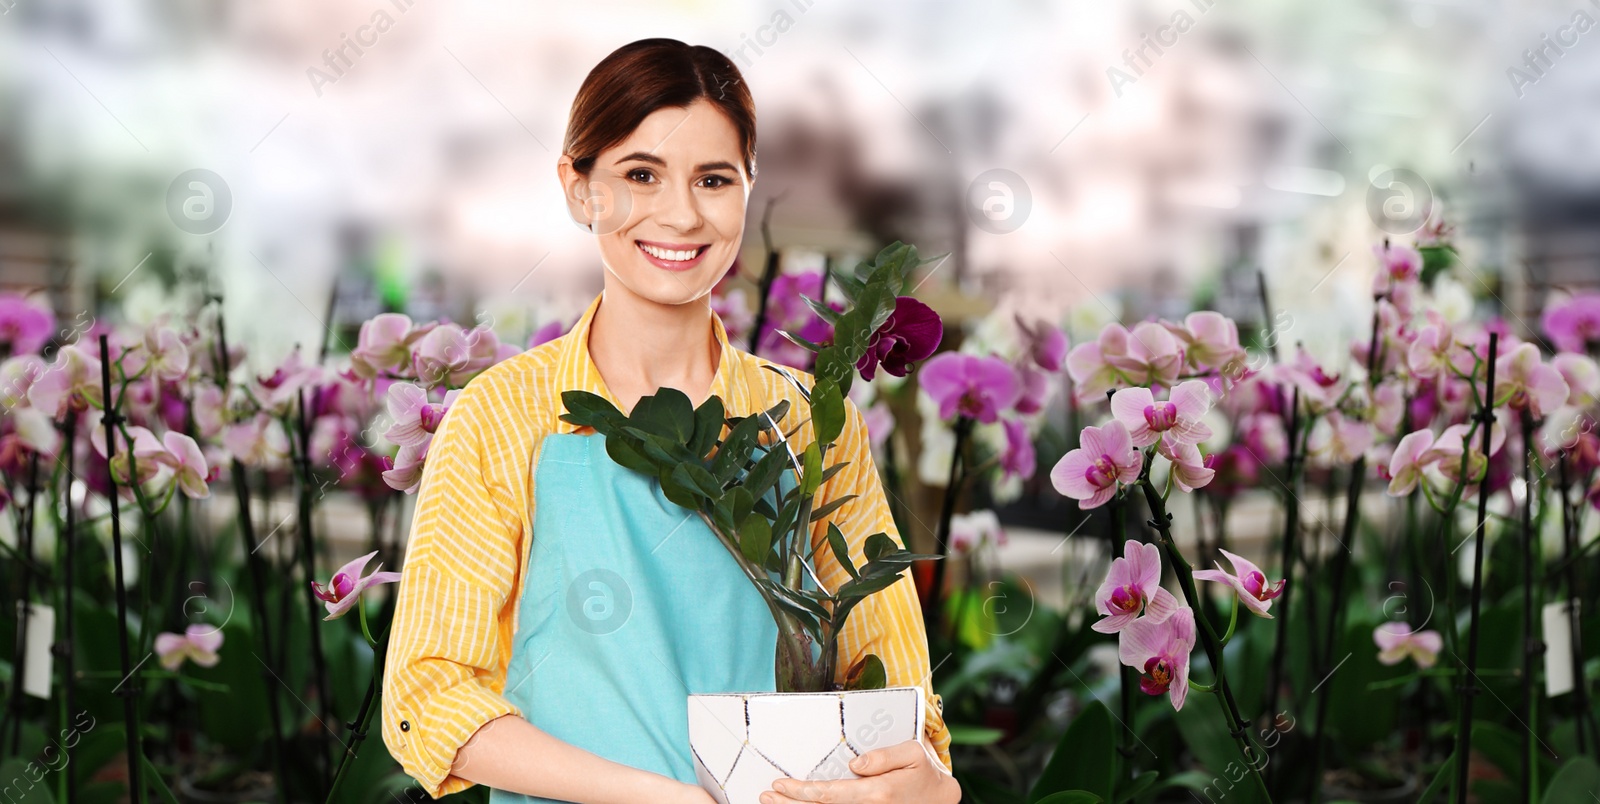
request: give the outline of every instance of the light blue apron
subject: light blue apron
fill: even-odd
[[[723,545],[696,514],[667,500],[655,479],[616,464],[606,453],[603,435],[557,434],[545,436],[535,472],[535,521],[504,694],[532,724],[555,737],[610,760],[696,784],[687,726],[687,694],[774,690],[777,629],[763,600]],[[494,790],[491,804],[554,801]]]

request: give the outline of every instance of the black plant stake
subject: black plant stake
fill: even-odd
[[[12,689],[11,716],[13,753],[20,754],[21,726],[24,702],[23,691],[27,645],[27,633],[31,610],[31,583],[34,558],[33,540],[36,512],[38,454],[30,450],[29,470],[26,485],[28,493],[28,502],[24,512],[20,544],[19,563],[22,575],[19,615],[17,627]]]
[[[298,392],[298,435],[299,447],[296,462],[298,466],[298,518],[297,527],[301,543],[301,553],[304,581],[302,586],[307,601],[313,666],[323,724],[333,722],[323,646],[321,636],[321,616],[323,608],[311,584],[315,579],[315,551],[312,530],[312,493],[313,481],[309,456],[310,432],[305,392],[302,387]],[[331,782],[328,754],[328,729],[319,730],[319,765],[325,780]]]
[[[1589,706],[1587,682],[1584,677],[1584,654],[1581,647],[1581,628],[1578,613],[1578,602],[1581,597],[1578,576],[1576,571],[1577,533],[1572,508],[1568,503],[1568,490],[1570,486],[1568,455],[1564,448],[1559,455],[1559,475],[1564,554],[1563,568],[1567,593],[1567,614],[1570,627],[1570,655],[1573,667],[1574,693],[1577,712],[1576,735],[1579,754],[1586,753],[1585,725],[1594,730],[1594,714]],[[1595,734],[1597,755],[1600,755],[1600,730]]]
[[[1535,459],[1534,423],[1531,411],[1525,405],[1519,413],[1524,445],[1524,476],[1525,492],[1522,516],[1523,542],[1522,568],[1523,572],[1523,659],[1521,717],[1524,723],[1532,722],[1534,703],[1535,659],[1545,651],[1545,645],[1535,627],[1533,589],[1534,565],[1534,534],[1532,520],[1533,503],[1536,497],[1533,473]],[[1522,774],[1521,778],[1523,795],[1531,797],[1533,789],[1533,769],[1531,764],[1532,734],[1531,729],[1522,729]]]
[[[66,488],[66,501],[65,524],[63,533],[65,564],[63,571],[64,595],[64,641],[56,645],[54,650],[62,665],[63,698],[67,717],[75,718],[75,580],[76,549],[75,524],[76,507],[72,497],[72,483],[75,478],[75,440],[77,425],[77,410],[69,408],[64,427],[63,447],[66,457],[66,477],[63,482]],[[76,784],[77,773],[69,771],[66,775],[66,801],[71,802],[77,801]],[[71,768],[75,754],[75,747],[80,740],[63,743],[66,759],[66,767]]]
[[[962,456],[964,445],[974,426],[974,419],[959,413],[954,426],[954,441],[948,483],[943,498],[937,536],[937,553],[941,558],[935,563],[932,586],[927,607],[926,623],[927,633],[932,636],[940,633],[940,623],[943,606],[941,597],[947,561],[951,522],[954,512],[955,503],[962,480]]]
[[[749,342],[748,352],[752,354],[758,353],[762,332],[766,322],[771,287],[777,276],[779,264],[779,256],[773,245],[770,230],[770,219],[774,206],[787,194],[786,190],[768,201],[760,226],[767,254],[763,272],[759,285],[757,307]]]
[[[1300,419],[1299,402],[1299,387],[1293,390],[1288,429],[1288,452],[1286,460],[1286,471],[1291,479],[1285,502],[1285,521],[1281,547],[1281,566],[1285,582],[1278,601],[1277,634],[1268,689],[1266,713],[1275,725],[1280,689],[1284,682],[1283,672],[1290,629],[1289,606],[1291,595],[1297,595],[1294,579],[1299,528],[1300,500],[1300,489],[1304,473],[1296,466],[1304,460],[1298,453]]]
[[[231,462],[231,477],[236,495],[240,531],[252,582],[252,602],[263,655],[258,657],[265,672],[263,679],[268,698],[277,780],[276,787],[280,803],[288,804],[287,788],[288,778],[276,676],[266,661],[273,655],[265,588],[266,580],[262,557],[258,554],[245,467],[235,456]],[[218,304],[217,330],[219,351],[217,384],[226,396],[228,375],[232,373],[219,295],[212,299]]]
[[[124,419],[113,403],[110,369],[111,365],[107,335],[103,333],[99,336],[105,437],[110,513],[113,541],[112,548],[116,602],[119,623],[118,644],[123,679],[112,692],[123,696],[124,706],[129,793],[132,804],[143,804],[141,732],[137,700],[140,688],[130,656],[126,594],[122,555],[122,542],[117,485],[111,465],[116,453],[115,429]]]
[[[1120,709],[1124,735],[1117,749],[1128,766],[1122,776],[1122,782],[1137,776],[1131,763],[1136,752],[1133,743],[1136,737],[1132,727],[1133,720],[1132,711],[1134,699],[1133,690],[1139,684],[1138,675],[1133,667],[1119,662],[1120,678]],[[1107,506],[1113,522],[1109,535],[1113,560],[1124,557],[1125,548],[1126,510],[1127,500],[1115,496]]]
[[[1466,658],[1466,675],[1462,677],[1459,689],[1461,699],[1456,751],[1454,757],[1456,775],[1455,798],[1457,804],[1466,804],[1468,797],[1468,775],[1473,703],[1478,690],[1476,683],[1477,660],[1480,631],[1478,626],[1481,606],[1484,528],[1487,520],[1487,490],[1483,484],[1487,481],[1488,461],[1491,450],[1491,434],[1494,421],[1494,378],[1498,344],[1498,333],[1490,332],[1485,391],[1476,417],[1482,430],[1481,443],[1485,464],[1483,480],[1479,483],[1472,579],[1469,622],[1468,654]],[[1470,447],[1463,444],[1464,453],[1470,452]],[[1463,476],[1463,484],[1471,478]]]

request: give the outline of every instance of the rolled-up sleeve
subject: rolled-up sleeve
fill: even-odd
[[[411,527],[386,658],[382,694],[382,737],[393,757],[434,799],[473,785],[450,772],[457,753],[486,722],[507,714],[522,714],[503,695],[508,627],[501,616],[519,576],[523,521],[487,447],[495,442],[485,383],[474,381],[463,390],[437,429],[428,450]]]
[[[909,571],[903,571],[897,582],[869,596],[851,611],[841,632],[836,681],[841,679],[851,665],[866,654],[876,654],[885,665],[888,686],[921,686],[925,703],[924,740],[933,748],[948,771],[953,768],[949,751],[950,735],[942,714],[942,698],[934,692],[925,627],[914,579]],[[873,457],[863,416],[854,402],[846,399],[847,417],[846,427],[825,461],[828,466],[845,460],[849,463],[818,490],[818,503],[853,494],[859,495],[815,524],[812,535],[819,573],[831,589],[849,579],[825,543],[828,522],[837,525],[848,543],[851,559],[858,567],[865,562],[864,544],[870,535],[882,532],[903,546]]]

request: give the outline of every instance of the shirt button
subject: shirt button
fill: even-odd
[[[403,720],[400,725],[400,729],[404,732],[409,732],[410,727],[408,721]]]

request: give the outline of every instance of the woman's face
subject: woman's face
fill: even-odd
[[[743,232],[750,182],[743,169],[743,157],[737,128],[717,107],[700,98],[687,107],[664,107],[647,116],[627,139],[599,154],[588,177],[580,175],[563,159],[561,171],[569,202],[580,221],[591,221],[608,275],[606,282],[608,292],[619,289],[655,303],[677,305],[703,299],[726,272],[737,255]]]

